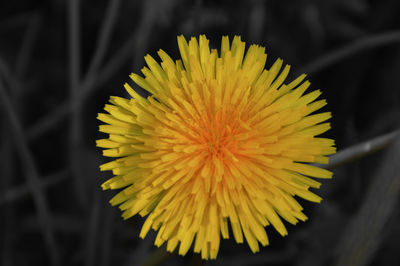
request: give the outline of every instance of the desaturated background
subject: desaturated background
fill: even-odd
[[[126,0],[94,1],[90,0],[1,1],[0,11],[0,265],[100,265],[349,265],[400,265],[399,172],[400,145],[395,134],[388,140],[385,134],[396,131],[400,126],[400,0],[328,0],[264,1],[148,0],[144,1]],[[100,186],[112,173],[99,173],[98,166],[106,161],[95,146],[95,140],[106,136],[99,133],[96,116],[111,95],[126,96],[122,84],[129,81],[130,72],[139,72],[144,63],[143,57],[147,52],[155,57],[160,47],[177,60],[178,52],[176,37],[179,33],[189,37],[207,34],[214,49],[219,47],[221,35],[239,35],[249,44],[255,43],[265,46],[269,55],[268,68],[278,56],[293,67],[289,80],[304,72],[308,73],[313,89],[321,89],[328,102],[326,109],[333,112],[332,130],[324,136],[336,138],[338,150],[350,152],[349,158],[341,159],[341,165],[333,168],[335,174],[333,180],[324,180],[322,188],[316,192],[324,198],[322,205],[300,201],[310,219],[295,226],[287,224],[289,235],[283,239],[270,226],[267,230],[271,244],[253,255],[246,244],[238,245],[232,240],[223,240],[217,261],[203,261],[190,251],[184,258],[153,246],[154,231],[144,240],[137,238],[144,219],[136,217],[124,222],[118,209],[107,204],[116,191],[101,192]],[[383,135],[384,143],[373,140]]]

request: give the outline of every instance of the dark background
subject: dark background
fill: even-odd
[[[160,265],[400,265],[399,169],[400,147],[393,137],[384,150],[372,154],[362,151],[333,169],[335,174],[333,180],[323,180],[322,189],[316,192],[325,199],[320,205],[300,200],[310,220],[296,226],[288,225],[289,236],[282,238],[271,228],[266,229],[271,243],[254,256],[246,244],[238,245],[232,239],[222,241],[217,261],[202,261],[190,251],[184,258],[153,247],[154,231],[144,240],[137,238],[144,219],[135,217],[125,222],[120,218],[120,210],[107,204],[115,191],[102,192],[99,185],[112,175],[99,172],[98,167],[104,160],[95,145],[95,140],[106,136],[98,133],[96,116],[111,95],[126,96],[122,84],[129,81],[129,73],[139,71],[144,64],[143,56],[148,52],[155,57],[160,47],[177,60],[178,54],[176,35],[183,34],[188,38],[205,33],[213,47],[219,47],[221,35],[239,35],[249,44],[256,43],[266,47],[269,67],[278,56],[293,67],[289,80],[304,72],[309,74],[313,89],[321,89],[328,102],[327,110],[333,111],[332,130],[325,135],[336,140],[339,151],[349,147],[353,151],[356,144],[396,130],[400,124],[400,0],[337,0],[255,1],[113,0],[108,1],[40,0],[1,1],[0,8],[0,137],[0,265]]]

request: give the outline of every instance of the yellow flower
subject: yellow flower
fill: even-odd
[[[229,238],[228,223],[237,243],[243,243],[245,238],[252,252],[259,251],[259,242],[264,246],[270,244],[264,227],[271,225],[283,236],[288,235],[281,218],[292,224],[308,219],[294,195],[313,202],[320,202],[321,198],[308,190],[320,187],[320,183],[311,178],[331,178],[333,173],[306,163],[328,163],[327,155],[335,153],[334,140],[316,137],[329,129],[331,124],[324,122],[332,116],[329,112],[311,114],[327,104],[325,100],[314,101],[322,94],[319,90],[304,94],[310,84],[303,74],[288,84],[283,84],[291,68],[287,64],[281,72],[283,61],[279,58],[269,70],[264,69],[267,57],[264,46],[251,45],[245,54],[245,43],[236,35],[230,45],[228,37],[222,37],[221,52],[209,48],[209,40],[202,34],[198,41],[193,36],[188,44],[183,36],[177,37],[182,60],[173,61],[162,49],[158,53],[162,61],[160,65],[150,55],[144,56],[148,66],[142,69],[145,79],[135,73],[130,76],[135,83],[152,94],[146,99],[141,97],[126,83],[125,88],[132,98],[111,97],[105,108],[108,114],[100,113],[97,118],[108,125],[100,125],[100,131],[109,134],[109,138],[96,141],[98,146],[104,148],[103,156],[118,158],[100,166],[101,170],[111,170],[115,176],[102,185],[103,189],[124,189],[109,202],[113,205],[118,205],[123,212],[122,216],[125,220],[135,215],[147,216],[139,237],[144,238],[151,227],[158,232],[154,245],[160,246],[167,241],[167,251],[173,252],[180,242],[179,254],[185,255],[194,241],[194,252],[201,253],[203,259],[216,259],[221,238]]]

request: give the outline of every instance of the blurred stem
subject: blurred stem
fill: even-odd
[[[16,98],[22,91],[22,87],[23,87],[20,82],[14,74],[6,63],[1,57],[0,59],[0,72],[3,76],[5,80],[3,81],[9,86],[10,90],[10,97],[8,98],[12,99]]]
[[[60,104],[54,111],[45,116],[27,130],[27,139],[31,141],[32,140],[40,136],[47,131],[52,128],[64,118],[71,110],[70,105],[75,106],[81,106],[92,92],[99,86],[105,83],[128,59],[131,53],[132,49],[136,42],[136,34],[132,34],[131,36],[106,65],[100,70],[95,83],[93,79],[92,82],[86,82],[79,92],[79,101],[69,103],[68,101]]]
[[[133,49],[133,47],[139,43],[147,42],[140,33],[144,29],[141,29],[142,25],[150,33],[155,21],[159,17],[151,15],[154,6],[147,3],[143,3],[142,17],[137,29],[113,56],[101,69],[96,76],[96,79],[87,79],[78,92],[77,101],[73,101],[61,103],[53,112],[39,120],[35,125],[28,129],[27,136],[28,140],[32,140],[52,128],[75,108],[79,108],[91,94],[94,90],[111,78],[120,67],[129,59]],[[147,34],[148,39],[152,34]]]
[[[199,253],[193,253],[192,259],[192,263],[190,263],[194,266],[201,266],[205,263],[202,262],[204,262],[202,258],[201,259],[201,254]]]
[[[69,52],[70,62],[69,66],[70,82],[70,91],[71,95],[75,95],[78,89],[78,85],[80,77],[80,34],[80,29],[79,27],[80,23],[79,12],[80,0],[69,0],[68,3],[68,12],[69,34]]]
[[[41,23],[41,16],[37,13],[33,13],[28,22],[23,39],[20,50],[18,54],[16,62],[15,69],[16,76],[21,77],[23,76],[27,69],[30,61],[33,49],[35,42]]]
[[[127,60],[133,46],[137,43],[137,39],[140,34],[133,34],[106,65],[102,68],[97,76],[96,84],[93,80],[87,80],[84,87],[81,91],[79,97],[80,100],[75,103],[70,103],[66,102],[59,105],[59,107],[49,114],[41,119],[34,125],[28,129],[27,138],[31,140],[38,137],[53,127],[65,117],[71,110],[67,105],[73,105],[80,106],[93,91],[98,86],[107,81]],[[337,63],[345,58],[368,49],[377,48],[380,46],[400,41],[400,32],[396,31],[394,32],[384,33],[373,36],[367,37],[338,49],[318,58],[302,67],[299,72],[313,74]],[[146,13],[145,9],[142,13]]]
[[[9,120],[10,124],[10,129],[13,133],[14,143],[21,159],[21,160],[29,188],[32,192],[33,197],[38,216],[39,221],[49,257],[52,265],[59,265],[60,262],[58,249],[56,243],[53,230],[50,225],[50,215],[45,197],[39,185],[39,180],[40,180],[38,171],[32,155],[29,150],[24,138],[23,132],[18,118],[12,104],[6,91],[2,80],[0,80],[0,101]]]
[[[72,113],[71,117],[70,140],[70,158],[73,174],[76,179],[75,185],[79,200],[82,206],[87,206],[88,198],[85,193],[84,187],[84,183],[81,178],[81,171],[80,162],[82,157],[80,148],[83,144],[82,137],[82,118],[81,113],[84,100],[81,96],[84,91],[88,90],[88,87],[93,85],[97,75],[98,69],[104,58],[117,17],[118,11],[120,4],[120,0],[110,0],[105,15],[104,22],[101,26],[95,51],[87,72],[84,78],[80,79],[80,74],[79,25],[79,0],[71,0],[69,5],[70,39],[70,55],[71,59],[70,66],[70,110]],[[91,208],[91,213],[88,226],[87,234],[83,234],[86,244],[86,250],[85,265],[89,266],[94,265],[96,256],[97,243],[96,238],[99,224],[100,208],[100,203],[99,192],[95,193]]]
[[[0,221],[3,221],[2,226],[0,230],[0,235],[2,235],[2,242],[3,244],[0,253],[0,265],[12,265],[15,255],[15,250],[13,247],[15,244],[18,235],[14,233],[18,230],[16,225],[18,219],[16,215],[16,209],[11,205],[2,207],[2,212],[0,212]],[[0,133],[1,137],[0,142],[0,160],[3,162],[9,162],[1,166],[0,171],[0,186],[7,189],[12,186],[15,181],[15,156],[15,150],[13,146],[12,142],[8,141],[12,138],[10,132],[6,129],[8,128],[7,121],[2,120],[0,124],[2,129]]]
[[[0,194],[0,206],[3,204],[11,203],[29,195],[30,193],[29,185],[24,184],[10,189]],[[45,176],[44,178],[39,180],[39,184],[40,189],[45,189],[56,185],[67,179],[70,175],[68,171],[67,170],[63,170],[54,174],[50,174],[49,176]]]
[[[320,167],[328,169],[332,169],[368,155],[384,148],[388,146],[398,138],[400,134],[400,129],[380,136],[358,144],[352,146],[342,150],[338,152],[334,155],[330,157],[330,161],[328,165],[317,165]]]
[[[71,108],[70,107],[70,103],[67,101],[64,102],[57,106],[57,108],[48,114],[46,115],[37,122],[34,125],[27,129],[27,134],[26,136],[28,141],[31,141],[39,137],[46,132],[57,125],[57,123],[61,122],[63,118],[65,118],[69,113]]]
[[[173,256],[173,253],[168,252],[164,249],[166,248],[157,248],[148,258],[141,266],[155,266],[159,265],[164,262],[169,258]]]
[[[101,63],[102,63],[109,44],[110,38],[118,16],[117,16],[121,1],[119,0],[109,0],[105,16],[103,20],[104,22],[101,27],[101,29],[98,37],[97,44],[93,57],[87,72],[84,79],[83,84],[87,84],[87,82],[91,83],[90,80],[95,78],[96,74],[97,73]],[[85,85],[82,87],[86,87]]]
[[[102,232],[100,242],[101,243],[100,248],[101,252],[100,253],[100,259],[99,266],[104,266],[111,265],[110,262],[110,255],[112,248],[112,242],[113,244],[112,238],[114,231],[113,221],[113,217],[112,212],[110,208],[107,208],[103,211],[105,212],[103,220],[103,223],[101,231]]]
[[[78,96],[81,89],[79,84],[80,80],[81,65],[80,58],[80,0],[69,0],[68,5],[69,40],[69,56],[70,60],[69,65],[69,72],[70,110],[69,139],[69,160],[71,167],[73,176],[75,180],[74,184],[78,202],[82,206],[87,206],[87,197],[84,190],[84,185],[83,178],[80,178],[80,169],[79,164],[81,156],[80,157],[80,152],[82,144],[82,132],[81,109],[81,105],[74,104],[79,100]]]
[[[100,216],[101,208],[100,209],[101,202],[100,191],[96,191],[94,194],[94,198],[92,202],[90,217],[88,223],[86,233],[84,233],[84,242],[86,242],[86,249],[85,264],[83,265],[89,266],[94,265],[96,256],[96,251],[98,231],[99,224],[100,220]]]
[[[294,242],[288,244],[285,248],[278,251],[266,251],[254,254],[248,253],[248,256],[243,256],[243,254],[233,254],[227,257],[222,257],[218,259],[218,266],[248,265],[288,265],[290,261],[294,261],[298,255],[300,251],[298,246]]]
[[[131,54],[133,51],[132,62],[132,69],[135,71],[140,68],[140,63],[143,62],[143,54],[145,54],[147,45],[149,41],[149,37],[152,36],[152,30],[157,19],[159,14],[156,12],[160,9],[157,7],[162,5],[161,1],[157,0],[149,0],[143,3],[143,10],[141,19],[136,31],[135,36],[136,34],[136,39],[134,49],[131,50]]]
[[[382,33],[376,35],[370,36],[360,39],[328,53],[316,59],[302,67],[299,72],[304,73],[313,74],[323,70],[339,62],[346,58],[366,50],[373,49],[385,45],[393,43],[400,42],[400,31],[394,31],[390,32]]]
[[[374,256],[383,240],[383,232],[391,232],[391,228],[386,227],[388,220],[394,215],[398,201],[398,197],[400,193],[400,169],[398,159],[400,156],[400,139],[398,134],[394,143],[388,150],[379,166],[372,181],[369,186],[365,197],[357,213],[352,217],[350,221],[344,229],[341,239],[338,243],[335,252],[336,263],[333,265],[342,266],[355,266],[370,265],[374,258]]]

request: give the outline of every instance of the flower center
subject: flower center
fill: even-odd
[[[228,119],[228,117],[225,119],[217,118],[220,116],[216,116],[205,128],[203,132],[204,139],[203,139],[206,144],[206,149],[209,155],[218,157],[223,158],[227,156],[231,157],[232,154],[234,154],[237,148],[237,142],[234,136],[238,133],[235,126],[234,119]]]

